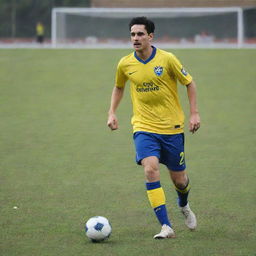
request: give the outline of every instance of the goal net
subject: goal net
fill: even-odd
[[[125,48],[130,47],[130,35],[128,25],[132,17],[141,16],[145,16],[153,20],[156,26],[154,44],[158,46],[168,47],[241,47],[245,44],[244,34],[243,9],[234,7],[230,8],[54,8],[52,11],[52,47],[73,47],[104,48]]]

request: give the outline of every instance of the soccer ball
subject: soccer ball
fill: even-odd
[[[90,218],[86,223],[85,227],[85,231],[88,238],[93,242],[99,242],[104,240],[108,238],[111,234],[112,229],[110,224],[107,218],[100,216],[97,216]]]

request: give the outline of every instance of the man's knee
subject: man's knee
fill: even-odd
[[[155,176],[155,175],[158,171],[158,167],[155,165],[146,165],[145,167],[144,165],[144,170],[146,175],[149,176]]]
[[[179,173],[181,174],[176,173],[175,175],[172,175],[172,179],[174,184],[176,187],[177,188],[181,190],[185,189],[188,185],[189,181],[188,176],[187,177],[186,173]]]
[[[184,180],[185,181],[174,181],[174,183],[175,187],[181,190],[183,190],[187,187],[188,183],[188,182]]]
[[[158,181],[160,179],[159,170],[159,163],[157,158],[153,157],[149,157],[142,160],[142,164],[144,168],[144,172],[147,180],[150,182]]]

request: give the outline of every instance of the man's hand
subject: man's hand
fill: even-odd
[[[107,123],[108,127],[112,130],[117,130],[118,128],[118,122],[117,118],[115,114],[109,114],[108,120]]]
[[[193,113],[190,115],[189,128],[190,132],[195,133],[200,127],[200,118],[199,113]]]
[[[118,129],[118,122],[117,118],[115,114],[117,108],[123,96],[124,91],[124,87],[118,88],[120,87],[114,86],[112,93],[111,99],[111,103],[110,108],[108,114],[108,119],[107,123],[108,127],[112,130],[114,130]]]

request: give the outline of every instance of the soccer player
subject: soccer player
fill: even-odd
[[[196,217],[190,208],[188,201],[188,196],[190,189],[189,179],[186,170],[184,147],[184,115],[179,101],[177,89],[177,81],[186,86],[190,107],[189,130],[193,133],[199,129],[200,125],[200,118],[197,106],[196,97],[196,85],[191,76],[184,68],[177,58],[171,53],[155,48],[152,44],[155,26],[153,22],[145,17],[137,17],[132,19],[129,25],[131,40],[135,51],[121,59],[117,67],[115,85],[112,94],[107,124],[112,131],[118,129],[118,120],[116,115],[116,111],[123,96],[126,81],[130,79],[130,90],[133,106],[133,113],[132,122],[134,135],[133,136],[136,149],[136,162],[143,166],[145,175],[147,195],[151,205],[161,226],[161,231],[153,237],[156,239],[171,238],[176,236],[167,212],[165,194],[160,182],[160,178],[159,163],[164,164],[168,169],[178,195],[178,204],[185,218],[185,224],[190,230],[194,230],[197,225]]]

